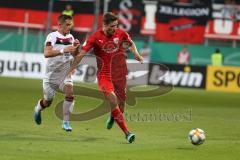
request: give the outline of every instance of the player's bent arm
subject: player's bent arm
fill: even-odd
[[[53,47],[51,46],[46,46],[44,49],[44,54],[45,58],[54,57],[60,55],[64,53],[64,50],[53,50]]]
[[[44,49],[44,54],[45,58],[54,57],[60,55],[62,55],[66,53],[72,53],[76,51],[76,48],[79,46],[69,46],[63,49],[59,50],[53,50],[53,47],[51,46],[46,46]]]
[[[134,42],[132,40],[131,43],[132,44],[130,48],[130,50],[134,55],[136,60],[137,60],[141,63],[143,63],[143,58],[139,53]]]
[[[81,50],[74,58],[73,62],[69,70],[68,75],[70,75],[73,71],[74,73],[74,71],[77,67],[79,63],[80,63],[82,59],[85,55],[87,52],[85,50]]]

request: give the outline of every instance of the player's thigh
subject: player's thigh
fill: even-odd
[[[53,84],[48,82],[43,82],[43,90],[44,100],[48,101],[52,101],[54,99],[55,95],[55,90]]]
[[[114,88],[112,82],[110,78],[102,77],[98,77],[98,82],[99,90],[106,96],[104,97],[109,97],[107,96],[111,93],[114,93]]]
[[[124,100],[118,100],[118,103],[119,107],[124,108],[126,103],[126,101]]]

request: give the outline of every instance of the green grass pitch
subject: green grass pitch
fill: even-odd
[[[36,80],[0,77],[0,146],[0,160],[77,160],[81,159],[90,160],[189,160],[197,159],[206,160],[237,160],[240,156],[240,101],[239,94],[227,93],[209,92],[201,90],[185,89],[176,89],[165,95],[152,98],[145,98],[137,99],[137,105],[133,107],[128,107],[126,116],[130,130],[136,134],[136,141],[132,144],[128,144],[119,128],[115,124],[111,131],[104,128],[107,115],[88,121],[84,121],[72,122],[73,132],[69,133],[65,132],[61,129],[61,121],[54,115],[54,107],[64,97],[58,93],[52,106],[43,112],[43,123],[39,126],[33,122],[33,108],[39,98],[42,97],[42,85],[40,80]],[[191,129],[197,127],[203,129],[206,133],[206,139],[205,143],[199,146],[195,146],[190,143],[187,138],[188,133]],[[75,108],[76,112],[83,112],[89,110],[100,103],[96,100],[77,96]],[[153,120],[146,117],[152,113],[172,116],[170,115],[180,116],[179,119],[161,118]],[[143,116],[137,118],[136,115]],[[136,117],[129,117],[134,115]]]

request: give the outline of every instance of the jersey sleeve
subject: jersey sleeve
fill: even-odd
[[[123,31],[122,35],[123,37],[123,44],[127,46],[131,46],[132,44],[132,40],[128,33],[124,31]]]
[[[54,38],[53,34],[50,33],[50,35],[49,33],[45,41],[45,46],[52,46],[56,43],[56,39]]]
[[[132,41],[132,40],[128,33],[124,31],[123,34],[123,36],[124,40],[128,41]]]
[[[92,48],[94,47],[95,39],[95,38],[92,34],[84,43],[82,46],[82,50],[83,50],[87,52]]]

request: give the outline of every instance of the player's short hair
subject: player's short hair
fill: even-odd
[[[111,12],[108,12],[104,14],[103,18],[103,22],[106,26],[107,25],[117,20],[118,20],[117,14],[116,16],[115,14]]]
[[[62,14],[64,15],[60,15],[58,18],[58,23],[63,24],[66,20],[70,19],[68,20],[72,20],[72,16],[66,15]]]

